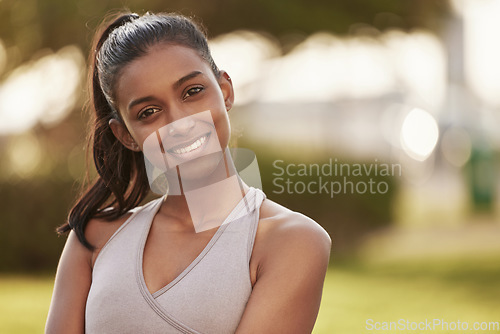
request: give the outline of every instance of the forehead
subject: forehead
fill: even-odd
[[[212,73],[211,68],[205,60],[200,56],[196,50],[185,46],[172,44],[160,44],[150,48],[145,55],[138,58],[125,66],[120,73],[117,79],[115,92],[118,106],[122,105],[125,99],[129,100],[145,93],[150,94],[152,89],[160,86],[171,85],[185,75],[193,71],[199,71],[210,77]]]

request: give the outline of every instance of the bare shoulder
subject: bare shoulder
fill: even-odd
[[[299,260],[300,257],[305,260],[313,258],[323,262],[329,258],[332,242],[330,236],[324,228],[312,219],[300,213],[291,210],[266,198],[261,206],[260,219],[255,241],[254,254],[261,260],[273,257],[279,257],[283,258],[283,254],[294,257],[292,260]]]
[[[275,239],[272,241],[277,241],[280,239],[286,239],[292,241],[288,239],[294,239],[307,241],[317,243],[330,249],[331,245],[331,238],[324,228],[312,219],[298,212],[293,211],[273,201],[266,199],[262,205],[259,226],[261,239]]]
[[[331,239],[327,232],[318,223],[304,215],[290,210],[266,198],[262,204],[260,211],[260,218],[250,264],[252,291],[250,298],[236,333],[311,333],[319,310],[324,282],[329,262],[331,246]]]
[[[126,214],[115,220],[109,221],[104,219],[96,218],[91,219],[87,224],[85,230],[85,236],[89,243],[94,246],[94,250],[91,256],[91,262],[92,268],[99,253],[104,246],[111,237],[128,219],[132,214],[130,212]]]

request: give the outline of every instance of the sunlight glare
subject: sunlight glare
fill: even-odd
[[[418,108],[414,108],[409,112],[404,121],[401,130],[401,143],[404,150],[411,158],[420,161],[427,159],[433,151],[438,141],[439,132],[437,123],[433,116],[426,111]]]
[[[496,0],[487,0],[477,1],[464,1],[465,41],[465,48],[466,76],[475,94],[488,103],[494,106],[500,106],[500,43],[498,43],[498,37],[500,33],[500,1]]]
[[[55,54],[47,55],[32,63],[23,65],[14,70],[0,86],[0,134],[19,133],[27,130],[37,123],[50,124],[57,122],[64,117],[71,111],[75,104],[78,96],[78,90],[81,80],[81,71],[84,63],[84,59],[80,49],[74,46],[67,46]]]
[[[233,79],[235,94],[238,98],[235,101],[236,104],[244,104],[257,98],[258,86],[254,84],[260,80],[259,76],[264,71],[263,67],[266,60],[279,56],[280,52],[276,43],[267,37],[257,33],[248,31],[238,31],[220,36],[214,39],[210,40],[210,49],[215,62],[222,70],[226,70]]]
[[[414,31],[408,34],[401,31],[394,30],[385,34],[383,37],[385,44],[390,51],[391,60],[397,77],[397,81],[402,83],[408,92],[418,100],[422,100],[434,109],[439,109],[444,102],[446,86],[446,59],[444,47],[437,37],[429,32],[421,31]]]

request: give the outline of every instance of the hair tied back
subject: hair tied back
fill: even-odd
[[[95,48],[94,52],[97,53],[100,49],[102,45],[106,40],[113,30],[127,23],[139,18],[140,17],[138,14],[134,13],[129,13],[127,14],[123,14],[118,17],[103,31],[99,40]]]

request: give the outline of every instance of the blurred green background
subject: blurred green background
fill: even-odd
[[[331,261],[315,333],[366,333],[366,319],[377,321],[422,321],[436,319],[452,322],[500,322],[500,200],[499,196],[500,108],[500,46],[498,42],[500,3],[495,0],[430,0],[408,1],[391,0],[309,1],[166,1],[154,0],[123,1],[0,0],[0,272],[0,333],[41,333],[48,310],[56,266],[65,238],[56,236],[54,228],[64,222],[82,183],[86,167],[85,145],[88,116],[83,110],[86,100],[86,61],[92,34],[104,16],[112,10],[127,8],[142,14],[146,11],[173,11],[192,16],[207,28],[215,61],[233,77],[237,104],[230,112],[235,146],[253,149],[257,156],[264,190],[269,198],[313,218],[329,232],[333,241]],[[344,173],[299,173],[300,166],[316,166],[344,168]],[[318,193],[318,182],[338,185],[338,193]],[[382,186],[380,191],[362,191],[370,182]],[[384,166],[396,166],[395,172],[383,173]],[[278,166],[290,169],[280,177]],[[281,191],[289,178],[290,191]]]

